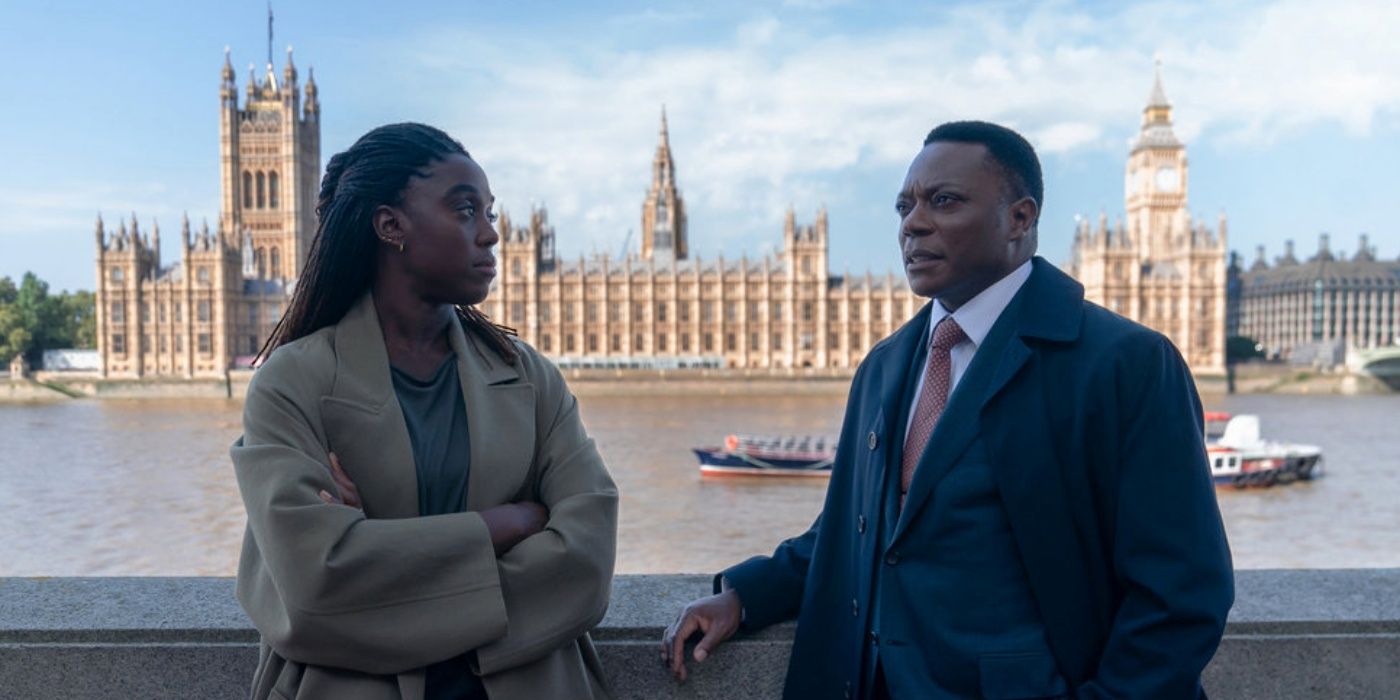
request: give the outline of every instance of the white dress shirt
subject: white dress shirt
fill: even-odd
[[[925,344],[931,345],[933,331],[939,322],[950,315],[963,330],[967,338],[950,349],[951,369],[949,393],[950,397],[992,327],[1031,274],[1032,264],[1029,260],[984,290],[950,314],[937,299],[932,304]],[[919,375],[918,384],[910,402],[905,434],[906,438],[924,387],[927,372],[926,367]]]

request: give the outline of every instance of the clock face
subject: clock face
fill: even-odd
[[[1157,190],[1168,191],[1174,191],[1178,188],[1179,180],[1177,170],[1172,167],[1161,167],[1156,172],[1155,183]]]

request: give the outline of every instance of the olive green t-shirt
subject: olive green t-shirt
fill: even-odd
[[[420,380],[391,366],[392,381],[410,437],[417,475],[420,517],[460,512],[465,509],[468,475],[470,467],[470,444],[465,406],[463,401],[455,354],[450,354],[428,380]],[[426,700],[467,700],[487,698],[481,680],[470,670],[468,653],[428,666],[426,674]]]

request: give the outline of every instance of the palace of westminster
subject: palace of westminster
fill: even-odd
[[[820,209],[811,224],[799,223],[791,208],[786,215],[780,252],[759,258],[718,256],[702,260],[689,246],[685,203],[679,191],[664,112],[642,216],[640,252],[618,259],[602,255],[565,260],[555,252],[556,233],[542,206],[521,223],[501,214],[497,281],[482,310],[563,366],[852,369],[873,345],[899,327],[926,302],[911,293],[902,274],[850,276],[831,273],[827,213]],[[280,317],[313,238],[320,163],[320,105],[313,75],[300,86],[290,49],[280,79],[270,60],[261,79],[251,69],[241,106],[233,68],[226,52],[219,93],[222,208],[216,226],[181,224],[178,261],[162,261],[158,225],[144,232],[134,216],[113,230],[99,218],[96,228],[98,341],[102,375],[115,378],[223,376],[231,367],[247,366]],[[1185,147],[1172,133],[1171,111],[1158,78],[1144,112],[1141,132],[1127,160],[1126,223],[1079,224],[1068,271],[1084,283],[1088,298],[1168,334],[1197,373],[1223,370],[1227,287],[1225,221],[1213,231],[1187,216]]]

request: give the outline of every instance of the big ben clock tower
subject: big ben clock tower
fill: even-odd
[[[1101,215],[1096,228],[1083,218],[1077,227],[1070,272],[1085,285],[1085,298],[1168,335],[1197,374],[1217,374],[1224,370],[1224,323],[1226,227],[1223,215],[1213,232],[1202,220],[1193,221],[1188,211],[1188,164],[1184,145],[1172,129],[1172,109],[1163,89],[1159,67],[1143,114],[1139,134],[1133,142],[1125,168],[1125,219],[1110,227],[1106,215]]]
[[[1127,163],[1125,188],[1127,216],[1130,235],[1138,239],[1143,257],[1153,259],[1169,256],[1178,238],[1188,233],[1189,217],[1187,210],[1187,161],[1184,144],[1178,140],[1172,129],[1171,108],[1163,90],[1159,68],[1148,104],[1144,109],[1140,134],[1134,144]]]

